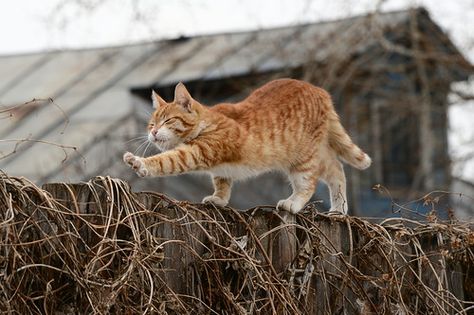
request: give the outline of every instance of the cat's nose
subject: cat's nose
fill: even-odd
[[[156,136],[158,131],[156,130],[158,129],[152,129],[151,132],[152,135],[155,136]]]

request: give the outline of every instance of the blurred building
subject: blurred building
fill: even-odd
[[[0,139],[15,141],[0,143],[1,154],[15,153],[0,160],[0,168],[12,175],[21,175],[39,183],[55,181],[80,181],[98,175],[108,175],[128,180],[136,190],[152,190],[166,193],[178,199],[197,201],[212,192],[210,180],[204,176],[190,175],[160,179],[140,179],[122,163],[122,153],[128,150],[143,154],[147,145],[137,148],[141,139],[131,140],[144,135],[148,115],[152,111],[150,99],[151,88],[170,101],[177,81],[184,82],[194,97],[202,103],[210,105],[226,100],[241,100],[254,88],[273,78],[288,77],[304,79],[329,90],[344,124],[356,142],[373,157],[373,167],[362,172],[346,167],[351,208],[354,214],[369,216],[399,215],[398,210],[405,208],[402,212],[426,212],[432,204],[444,209],[449,206],[449,194],[417,201],[424,193],[435,190],[449,191],[451,183],[450,164],[447,147],[447,99],[451,83],[467,80],[474,69],[424,9],[418,9],[364,16],[322,23],[293,26],[275,29],[174,39],[119,47],[51,52],[0,57],[0,105],[6,109],[0,112]],[[265,204],[273,204],[290,194],[290,189],[284,178],[276,174],[270,174],[236,185],[231,202],[233,207],[244,208]],[[325,188],[321,183],[313,200],[327,199]],[[457,204],[468,212],[473,210],[471,203]],[[147,148],[147,155],[157,152],[152,148]],[[371,188],[379,183],[381,192]],[[65,145],[59,147],[48,142]]]

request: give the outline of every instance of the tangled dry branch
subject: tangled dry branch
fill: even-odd
[[[42,189],[23,178],[12,178],[2,174],[0,181],[0,309],[2,313],[41,314],[91,313],[140,314],[377,314],[467,314],[474,308],[472,292],[474,233],[471,225],[457,222],[445,223],[422,223],[391,218],[377,224],[355,217],[318,214],[313,204],[308,206],[305,213],[295,217],[282,217],[271,207],[259,207],[245,211],[175,201],[157,193],[133,193],[125,182],[107,177],[97,177],[84,184],[47,184]]]

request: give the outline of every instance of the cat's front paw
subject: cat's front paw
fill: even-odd
[[[144,161],[143,163],[143,158],[136,156],[129,152],[127,152],[123,155],[123,159],[126,164],[134,170],[139,177],[145,177],[150,175],[150,173],[146,167]]]
[[[294,199],[289,198],[284,200],[280,200],[277,205],[277,209],[287,211],[293,214],[296,214],[304,207],[305,203],[298,200],[294,200]]]
[[[217,196],[211,195],[206,197],[202,200],[202,203],[211,203],[218,206],[222,206],[223,207],[227,205],[228,201],[225,200]]]

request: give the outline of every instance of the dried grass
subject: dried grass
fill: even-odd
[[[213,206],[178,202],[156,193],[132,193],[126,183],[106,177],[98,177],[85,184],[63,184],[47,185],[42,189],[25,179],[1,175],[0,183],[0,312],[12,314],[67,314],[72,313],[159,314],[467,314],[473,310],[474,236],[472,225],[459,223],[423,223],[391,218],[378,225],[356,217],[319,215],[313,205],[308,206],[307,212],[294,218],[282,218],[269,207],[259,207],[242,212],[229,208],[217,209]]]

